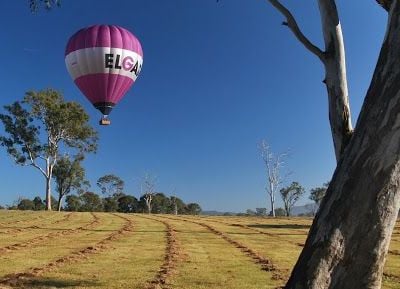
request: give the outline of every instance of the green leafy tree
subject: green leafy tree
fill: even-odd
[[[256,208],[256,215],[259,216],[266,216],[267,214],[267,208]]]
[[[285,209],[281,208],[277,208],[276,210],[275,208],[275,216],[281,216],[279,217],[286,216],[286,212]],[[271,212],[270,215],[271,216],[272,216]]]
[[[109,174],[99,178],[97,182],[97,186],[101,189],[102,193],[107,196],[116,196],[121,195],[124,190],[124,181],[119,177],[113,174]]]
[[[97,147],[97,132],[88,124],[89,117],[80,104],[73,102],[68,102],[64,101],[62,94],[52,89],[47,89],[37,92],[33,91],[27,92],[23,100],[4,106],[6,113],[0,115],[0,120],[4,125],[6,136],[0,136],[0,144],[5,147],[8,153],[14,160],[17,164],[25,166],[29,165],[39,170],[46,180],[46,210],[52,210],[51,197],[51,183],[54,167],[58,160],[60,147],[73,148],[81,154],[88,152],[95,152]]]
[[[42,199],[38,196],[36,196],[33,200],[34,205],[34,209],[35,211],[44,210],[45,208],[45,204],[44,204]]]
[[[251,209],[247,209],[245,214],[248,216],[255,216],[256,214],[256,212],[255,211]]]
[[[327,189],[329,185],[329,182],[325,183],[324,183],[322,187],[311,188],[310,193],[309,199],[315,202],[315,204],[312,209],[313,214],[315,215],[316,211],[319,207],[326,193]]]
[[[170,199],[170,208],[168,209],[168,213],[171,213],[176,215],[185,213],[185,209],[186,205],[181,199],[175,196],[171,196]]]
[[[76,195],[67,195],[65,201],[65,210],[68,211],[79,211],[81,210],[82,202],[80,198]]]
[[[73,191],[81,192],[89,187],[89,183],[85,177],[85,171],[81,164],[83,159],[83,155],[79,155],[72,159],[68,156],[64,156],[60,158],[54,167],[53,172],[53,178],[56,183],[56,190],[58,193],[57,211],[61,211],[62,198]]]
[[[20,210],[33,210],[35,209],[35,205],[32,200],[28,199],[21,199],[18,203],[17,207],[19,211]]]
[[[103,205],[103,210],[106,212],[114,212],[118,211],[118,199],[114,197],[107,197],[102,199]]]
[[[86,192],[82,194],[81,193],[80,197],[82,205],[81,204],[80,211],[91,212],[99,212],[103,211],[103,204],[101,198],[96,194],[92,192]]]
[[[284,209],[286,213],[286,216],[290,216],[291,210],[295,204],[305,192],[304,188],[297,182],[292,182],[290,185],[281,189],[280,192],[284,205]]]
[[[187,203],[186,209],[188,214],[193,215],[198,215],[200,214],[202,210],[200,205],[196,203],[189,203],[188,205]]]
[[[163,193],[155,193],[153,197],[152,204],[152,213],[160,214],[164,214],[172,212],[170,211],[172,207],[170,198],[166,197]]]
[[[127,213],[134,213],[138,211],[138,207],[139,205],[138,201],[134,196],[126,195],[119,198],[118,199],[118,212]]]

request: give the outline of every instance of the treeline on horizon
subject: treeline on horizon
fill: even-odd
[[[142,195],[138,200],[135,196],[120,193],[107,197],[103,197],[93,192],[88,191],[80,194],[73,194],[66,196],[65,203],[61,208],[62,211],[77,212],[109,212],[132,213],[174,214],[185,215],[196,215],[200,214],[202,210],[200,205],[196,203],[186,203],[176,196],[167,196],[163,193],[159,192],[154,194],[152,199],[150,211],[146,202],[146,195]],[[0,205],[0,209],[17,210],[29,210],[38,211],[47,209],[45,202],[41,197],[37,196],[32,199],[25,198],[21,198],[14,203],[13,205],[4,207]],[[53,206],[52,210],[57,210],[57,201],[54,197],[52,201]]]

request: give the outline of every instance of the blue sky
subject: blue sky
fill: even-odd
[[[104,174],[114,173],[126,181],[126,192],[139,197],[137,180],[147,170],[158,176],[158,190],[170,194],[175,187],[178,196],[188,202],[198,202],[206,210],[243,211],[248,208],[267,207],[265,170],[256,144],[262,139],[266,139],[277,154],[290,148],[291,154],[286,167],[293,172],[288,181],[298,181],[308,190],[330,179],[335,166],[335,161],[328,120],[326,91],[322,81],[324,75],[322,64],[296,41],[288,29],[280,24],[284,19],[265,1],[222,0],[218,3],[214,0],[188,0],[62,1],[62,7],[49,12],[43,10],[34,15],[30,13],[27,1],[1,1],[0,23],[2,30],[0,77],[2,86],[1,106],[21,99],[27,90],[38,90],[50,87],[62,91],[67,100],[76,101],[83,105],[100,134],[99,151],[85,160],[85,166],[93,191],[97,191],[96,180]],[[100,128],[97,124],[100,115],[82,95],[69,76],[64,64],[64,51],[68,38],[79,29],[94,24],[113,24],[122,26],[133,32],[141,41],[144,53],[143,69],[136,83],[111,114],[112,126]],[[345,38],[352,119],[355,122],[372,75],[386,27],[386,13],[372,1],[342,1],[338,3]],[[44,179],[35,168],[16,166],[2,147],[0,153],[0,204],[10,204],[19,197],[44,196]],[[315,43],[322,47],[322,39],[318,9],[314,1],[287,1],[286,4],[291,8],[304,32]],[[300,203],[307,202],[307,195]],[[5,133],[0,125],[0,134]]]

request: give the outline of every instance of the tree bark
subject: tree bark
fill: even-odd
[[[339,161],[344,151],[352,136],[353,130],[351,120],[346,72],[346,68],[344,42],[336,5],[334,0],[318,0],[325,46],[325,51],[323,51],[313,44],[301,31],[294,17],[288,9],[277,0],[268,0],[280,13],[286,17],[286,21],[282,23],[290,28],[295,37],[304,45],[304,47],[319,58],[325,66],[325,77],[324,82],[327,86],[329,109],[329,118],[337,163]]]
[[[58,212],[62,211],[61,210],[61,204],[63,195],[59,194],[58,202],[57,207]]]
[[[151,214],[151,204],[152,198],[151,196],[147,196],[149,197],[145,198],[146,206],[147,206],[148,214]]]
[[[46,210],[51,211],[52,211],[51,196],[51,185],[53,168],[55,163],[55,159],[54,157],[52,163],[50,162],[50,158],[47,158],[46,163],[46,176],[45,174],[46,182]]]
[[[151,214],[151,208],[150,204],[147,204],[148,210],[148,214]]]
[[[352,289],[356,288],[377,289],[381,287],[382,275],[390,239],[400,206],[400,58],[398,52],[400,44],[400,1],[395,1],[391,10],[388,27],[377,65],[358,120],[355,132],[336,169],[332,180],[313,223],[304,248],[285,287],[287,289]]]
[[[50,211],[52,210],[51,199],[51,176],[46,176],[46,210]]]
[[[329,117],[332,136],[334,145],[336,160],[339,160],[351,138],[353,130],[351,120],[348,92],[344,43],[342,31],[336,6],[334,0],[320,0],[318,1],[322,25],[325,47],[325,57],[323,62],[325,67],[326,76],[324,82],[327,88],[329,108]]]
[[[271,209],[272,217],[276,217],[275,210],[275,203],[274,192],[273,187],[270,183],[270,193]]]

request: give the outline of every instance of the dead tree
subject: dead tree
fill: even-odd
[[[274,218],[275,216],[275,196],[279,189],[284,179],[282,176],[281,171],[284,165],[284,161],[287,156],[287,153],[282,153],[277,155],[273,154],[271,150],[269,145],[266,140],[262,140],[259,145],[259,149],[263,160],[266,167],[266,176],[267,178],[266,191],[269,196],[270,200],[271,208],[271,213]]]
[[[142,177],[141,184],[141,193],[146,205],[148,212],[148,214],[151,214],[152,208],[152,201],[155,194],[155,189],[157,181],[157,178],[153,175],[149,173],[144,173],[146,174]]]

